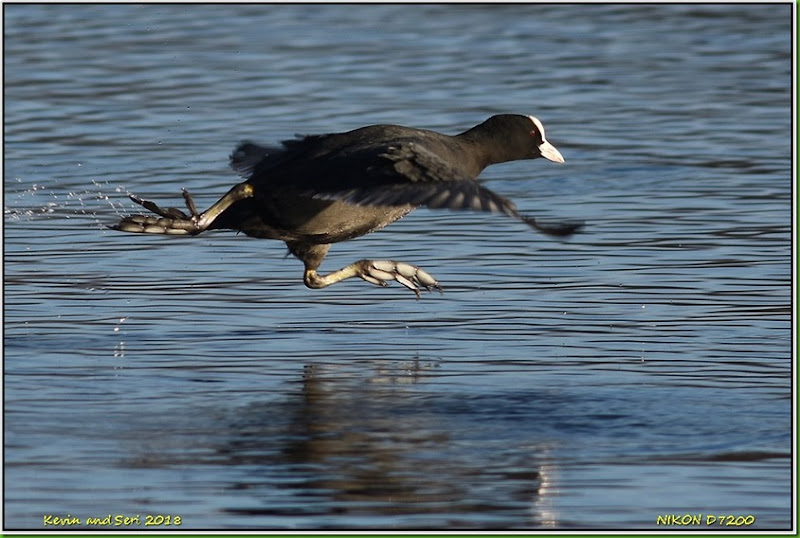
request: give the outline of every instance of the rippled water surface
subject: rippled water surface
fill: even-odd
[[[708,515],[743,516],[756,529],[788,529],[792,520],[791,81],[791,4],[689,5],[326,6],[232,5],[5,5],[4,285],[5,527],[46,530],[49,517],[141,517],[107,530],[142,530],[149,514],[182,529],[675,529],[669,516],[702,515],[705,531]],[[226,157],[239,139],[273,142],[301,133],[334,132],[373,123],[397,123],[457,133],[500,111],[536,114],[567,161],[561,166],[542,160],[507,163],[485,171],[486,184],[538,218],[583,218],[586,230],[566,241],[545,237],[498,215],[420,210],[378,233],[334,246],[322,269],[333,270],[365,256],[417,263],[441,280],[445,291],[418,299],[397,284],[381,289],[355,279],[315,292],[302,286],[302,266],[280,244],[220,231],[189,238],[121,234],[104,228],[135,209],[127,192],[181,206],[180,187],[188,187],[205,208],[236,182]]]

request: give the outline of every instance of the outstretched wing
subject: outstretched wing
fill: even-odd
[[[355,205],[424,206],[435,209],[446,208],[504,213],[550,235],[569,235],[582,226],[580,222],[557,223],[549,225],[536,222],[533,218],[521,215],[512,201],[484,187],[462,169],[412,139],[360,144],[357,149],[338,145],[335,134],[307,137],[284,142],[282,148],[262,146],[247,142],[240,144],[231,156],[231,167],[254,185],[277,190],[289,190],[308,197],[325,200],[341,200]]]
[[[316,184],[311,195],[319,199],[340,199],[354,204],[369,205],[414,205],[432,208],[467,209],[481,211],[503,212],[516,217],[516,209],[511,201],[483,187],[472,177],[455,165],[448,162],[433,151],[412,140],[403,140],[330,156],[326,160],[331,179]],[[348,167],[353,167],[351,174],[345,172]]]
[[[358,205],[404,205],[425,206],[431,208],[465,209],[479,211],[503,212],[515,216],[516,209],[513,202],[483,187],[473,180],[468,181],[445,181],[434,183],[418,183],[403,185],[396,184],[379,187],[364,187],[338,191],[313,193],[313,197],[319,199],[337,199]]]

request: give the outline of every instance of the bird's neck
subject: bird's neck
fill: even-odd
[[[485,135],[487,134],[481,130],[480,125],[455,136],[459,141],[460,147],[466,150],[462,156],[466,164],[476,177],[487,167],[493,164],[504,162],[510,159],[498,158],[498,148],[493,147],[495,143]]]

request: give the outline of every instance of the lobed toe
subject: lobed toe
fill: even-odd
[[[388,285],[389,281],[394,280],[412,291],[419,297],[421,287],[427,290],[436,289],[441,289],[438,282],[430,274],[416,266],[406,263],[387,260],[364,260],[362,263],[362,272],[359,276],[363,279],[373,284],[384,286]]]

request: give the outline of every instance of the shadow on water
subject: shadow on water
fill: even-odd
[[[620,524],[620,507],[633,500],[632,490],[643,494],[657,485],[650,478],[671,468],[688,470],[687,485],[705,474],[719,475],[717,488],[729,488],[738,481],[736,469],[751,462],[780,473],[790,455],[777,449],[739,450],[736,444],[682,438],[680,431],[704,431],[710,427],[705,413],[697,414],[709,395],[692,389],[670,389],[655,381],[645,386],[648,394],[626,390],[632,376],[618,371],[617,386],[595,380],[584,370],[581,384],[571,376],[564,380],[564,363],[496,361],[477,376],[436,359],[391,360],[363,358],[319,357],[313,362],[293,369],[279,391],[259,389],[259,378],[251,379],[251,390],[238,390],[234,402],[224,388],[212,388],[237,376],[229,370],[223,378],[213,369],[197,369],[193,380],[205,387],[206,401],[194,400],[187,406],[159,405],[159,415],[144,419],[128,413],[111,435],[121,454],[111,459],[116,468],[192,475],[179,487],[203,496],[208,518],[232,516],[230,528],[286,529],[291,528],[351,529],[368,528],[419,529],[426,528],[497,529],[586,528],[585,520],[574,516],[572,501],[559,498],[577,487],[592,495],[619,490],[620,500],[595,503],[593,527],[614,527]],[[504,365],[512,375],[535,366],[541,378],[537,384],[496,391],[476,389],[482,378],[503,376]],[[736,424],[715,424],[714,430],[735,438]],[[657,514],[660,501],[638,503]],[[634,517],[627,523],[633,528],[652,528]],[[686,511],[698,492],[687,489]],[[635,468],[645,480],[626,474]],[[203,528],[201,523],[186,522],[190,528]],[[208,408],[208,396],[219,404]]]
[[[119,462],[123,467],[140,468],[225,466],[231,482],[219,485],[233,501],[220,505],[219,511],[237,516],[235,527],[284,528],[306,527],[343,528],[336,516],[352,516],[350,528],[382,526],[410,529],[444,525],[450,528],[517,528],[550,526],[556,523],[551,504],[552,442],[537,438],[535,431],[523,439],[510,437],[501,425],[514,420],[509,414],[524,412],[512,404],[513,394],[464,399],[459,395],[438,395],[416,390],[417,385],[437,376],[439,362],[416,359],[405,361],[359,359],[356,365],[342,365],[341,361],[306,365],[287,396],[281,399],[256,397],[246,406],[234,406],[225,413],[211,412],[175,435],[204,440],[188,452],[170,436],[168,446],[160,446],[147,431],[131,428],[125,435],[132,457]],[[480,426],[467,435],[459,428],[477,420]],[[149,439],[137,450],[136,439]],[[549,401],[533,405],[552,406],[557,402]],[[483,423],[488,420],[496,421],[496,428]]]

